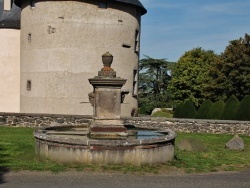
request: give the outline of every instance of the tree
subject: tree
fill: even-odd
[[[169,103],[169,98],[167,92],[167,86],[171,78],[170,73],[170,67],[172,63],[167,61],[166,59],[155,59],[148,56],[145,56],[145,58],[139,61],[139,97],[138,101],[139,103],[140,113],[144,113],[148,114],[151,113],[152,109],[156,107],[160,108],[165,107],[167,107]]]
[[[172,74],[172,78],[168,86],[168,90],[173,98],[176,104],[181,103],[179,102],[189,100],[194,103],[197,108],[205,101],[206,97],[206,89],[207,79],[209,72],[209,67],[212,62],[216,61],[218,57],[213,51],[209,50],[204,50],[199,47],[186,52],[178,61],[173,67]]]
[[[240,101],[246,96],[250,94],[250,35],[246,34],[245,33],[245,37],[230,41],[224,52],[220,56],[219,60],[212,64],[209,75],[211,79],[210,80],[210,84],[207,89],[209,97],[215,100],[222,99],[228,99],[231,95],[235,95]]]

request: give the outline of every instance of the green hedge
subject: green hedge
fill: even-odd
[[[183,116],[182,113],[182,108],[184,104],[185,103],[182,103],[178,104],[178,105],[174,110],[174,116],[172,117],[177,118],[181,118]]]
[[[225,105],[223,101],[217,101],[217,103],[216,101],[210,109],[208,113],[208,119],[219,119],[217,120],[221,119],[223,111],[224,111],[224,107]]]
[[[197,112],[195,107],[193,103],[191,101],[187,100],[184,104],[180,104],[176,109],[174,115],[175,118],[191,118],[189,119],[195,118]]]
[[[250,120],[250,95],[248,96],[246,96],[240,103],[240,104],[237,115],[237,119],[240,120]]]
[[[202,104],[198,110],[197,112],[196,119],[208,119],[208,113],[211,108],[213,104],[214,103],[210,100],[206,100],[206,101],[202,103]]]
[[[223,113],[221,119],[228,120],[237,120],[237,114],[240,104],[240,103],[236,96],[233,95],[226,101]]]

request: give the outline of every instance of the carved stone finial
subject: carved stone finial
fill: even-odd
[[[108,52],[106,52],[106,53],[102,55],[102,60],[104,67],[100,70],[103,71],[113,71],[113,68],[112,70],[111,65],[113,61],[113,55]]]
[[[98,72],[98,76],[100,77],[109,78],[116,78],[116,73],[111,67],[111,65],[113,61],[113,55],[108,52],[106,52],[106,53],[102,55],[102,59],[103,65],[104,66],[101,70],[101,71]]]

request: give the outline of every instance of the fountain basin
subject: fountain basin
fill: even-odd
[[[36,145],[36,152],[39,156],[48,158],[54,161],[65,163],[103,164],[131,164],[135,165],[164,163],[174,159],[174,143],[176,136],[175,132],[164,129],[150,129],[131,126],[133,127],[128,128],[128,137],[119,139],[115,139],[102,137],[98,138],[89,138],[89,129],[88,125],[71,126],[70,125],[48,127],[37,129],[34,134]]]

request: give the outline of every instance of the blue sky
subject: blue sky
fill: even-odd
[[[250,34],[250,0],[140,0],[148,11],[148,13],[142,17],[141,49],[141,59],[143,55],[147,55],[153,58],[165,58],[170,61],[177,61],[184,53],[184,52],[192,49],[196,47],[201,47],[207,50],[212,50],[216,53],[219,54],[224,51],[225,47],[230,43],[228,41],[244,37],[245,33]]]

